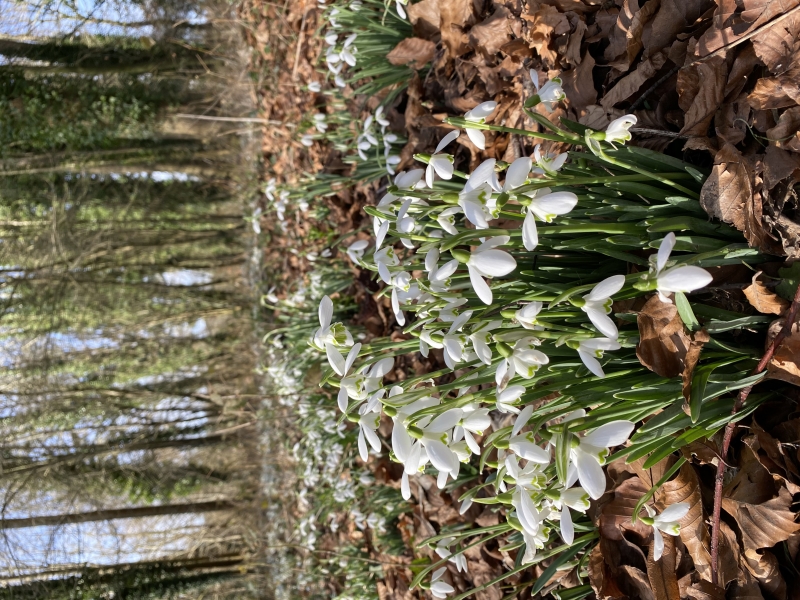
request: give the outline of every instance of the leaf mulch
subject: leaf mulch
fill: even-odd
[[[634,113],[638,119],[633,143],[677,156],[711,172],[700,199],[707,212],[739,229],[751,245],[776,257],[756,274],[744,266],[717,269],[713,285],[720,308],[775,317],[769,336],[777,335],[800,277],[800,269],[790,263],[800,257],[800,220],[797,185],[800,180],[800,0],[538,0],[498,2],[473,0],[423,0],[407,7],[415,35],[390,53],[391,64],[412,66],[418,73],[388,111],[394,129],[408,137],[400,168],[410,168],[416,152],[429,152],[448,129],[442,118],[462,114],[487,99],[500,104],[489,122],[531,129],[537,127],[521,111],[522,102],[534,92],[528,71],[535,68],[541,81],[560,76],[569,99],[547,117],[566,117],[600,130],[621,114]],[[674,456],[646,471],[637,463],[609,467],[610,491],[592,508],[601,541],[588,559],[589,581],[598,599],[800,599],[800,525],[796,521],[800,491],[800,396],[789,386],[781,401],[765,404],[741,423],[728,458],[722,505],[719,587],[711,583],[709,522],[720,439],[693,443],[681,451],[689,461],[655,496],[657,507],[683,501],[692,505],[678,538],[667,537],[663,559],[652,561],[652,531],[629,518],[637,501],[670,466]],[[254,71],[265,77],[259,96],[261,117],[277,124],[264,126],[264,156],[267,175],[292,184],[303,171],[315,172],[335,164],[338,157],[328,148],[303,149],[292,126],[306,113],[325,110],[324,97],[301,92],[301,85],[322,78],[315,71],[321,43],[311,38],[319,22],[316,2],[288,3],[285,12],[272,3],[248,0],[242,15],[250,24]],[[689,380],[704,340],[701,331],[691,334],[675,323],[676,315],[655,300],[625,310],[637,311],[642,343],[637,354],[648,369]],[[474,505],[463,517],[455,509],[461,490],[439,493],[432,478],[420,477],[413,512],[401,518],[399,528],[411,555],[433,555],[429,550],[412,549],[416,542],[456,523],[496,524],[498,515]],[[322,251],[307,239],[312,223],[300,217],[274,236],[267,253],[288,282],[309,268],[284,248]],[[376,185],[346,191],[325,200],[330,213],[329,230],[342,235],[370,225],[360,208],[375,201]],[[455,158],[465,170],[491,156],[508,162],[533,150],[529,140],[487,131],[485,152],[461,136]],[[492,542],[467,552],[469,574],[451,573],[461,590],[477,586],[513,567],[513,556]],[[392,332],[391,312],[383,299],[373,298],[374,287],[363,274],[356,276],[362,321],[373,336]],[[796,323],[768,366],[768,377],[800,385],[800,332]],[[423,591],[408,592],[411,572],[403,565],[386,566],[377,590],[381,598],[422,598]],[[581,583],[575,571],[559,571],[538,596],[546,597],[557,582],[569,588]],[[399,486],[397,465],[377,462],[376,479]],[[505,581],[516,587],[537,577],[546,562]],[[492,587],[474,597],[500,600],[504,593]],[[375,555],[376,561],[397,562],[398,558]]]

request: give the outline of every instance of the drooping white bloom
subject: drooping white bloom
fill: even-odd
[[[402,19],[406,19],[407,15],[403,7],[403,6],[407,4],[408,0],[396,0],[396,10],[398,14]]]
[[[661,243],[656,257],[655,268],[651,267],[651,273],[656,276],[658,294],[661,301],[667,303],[672,303],[667,294],[678,292],[687,293],[705,287],[714,279],[706,270],[699,267],[689,265],[677,266],[665,269],[667,262],[676,243],[675,233],[670,232]]]
[[[434,173],[443,179],[448,180],[452,178],[454,169],[454,157],[448,154],[439,154],[443,149],[460,135],[460,130],[454,130],[447,134],[439,143],[429,161],[426,171],[426,182],[429,187],[433,187]]]
[[[577,196],[570,192],[550,192],[550,188],[544,188],[537,191],[528,204],[522,230],[523,244],[528,251],[533,251],[538,244],[538,233],[536,223],[536,219],[549,223],[557,216],[569,213],[576,205],[578,200]]]
[[[598,331],[608,338],[614,340],[618,338],[618,330],[615,324],[608,315],[611,311],[613,301],[610,297],[621,290],[625,282],[625,275],[616,275],[607,278],[596,285],[589,294],[583,297],[584,303],[582,309],[588,316]]]
[[[369,244],[369,240],[357,240],[348,246],[346,252],[351,261],[356,264],[360,264],[362,260],[365,251]]]
[[[605,140],[613,144],[615,142],[620,142],[624,143],[632,138],[632,134],[629,131],[631,127],[637,123],[637,118],[635,115],[629,114],[618,118],[611,122],[608,126],[605,133]]]
[[[506,413],[519,413],[521,410],[510,404],[520,398],[525,391],[525,387],[520,385],[514,385],[498,391],[496,395],[496,402],[495,407],[499,412]]]
[[[347,398],[359,401],[365,400],[372,394],[380,390],[384,376],[391,371],[394,365],[394,359],[389,356],[378,361],[371,366],[366,365],[361,367],[357,373],[343,377],[340,383],[340,388],[337,399],[338,406],[343,413],[347,411]],[[377,401],[373,398],[373,409],[378,407]]]
[[[466,572],[468,571],[466,558],[463,553],[451,557],[452,552],[451,547],[456,539],[450,536],[439,541],[435,549],[436,554],[441,558],[447,559],[454,564],[459,572]]]
[[[533,301],[523,307],[515,312],[515,319],[526,329],[533,330],[538,327],[537,317],[543,307],[543,303],[538,301]]]
[[[654,560],[659,560],[663,554],[664,542],[661,532],[676,536],[680,534],[680,520],[687,515],[690,509],[690,504],[685,502],[681,502],[668,506],[661,514],[656,515],[655,511],[648,505],[644,505],[649,516],[648,520],[652,520],[651,525],[654,531]]]
[[[554,504],[554,508],[558,509],[560,506],[560,533],[565,543],[571,545],[574,540],[574,525],[571,517],[570,508],[584,514],[590,506],[589,495],[582,487],[578,486],[570,489],[562,490],[558,500]]]
[[[609,448],[624,444],[633,430],[635,424],[630,421],[618,420],[603,425],[581,438],[578,445],[570,449],[570,459],[576,469],[577,477],[581,486],[589,495],[593,499],[598,499],[605,493],[606,485],[606,477],[602,467],[609,453]],[[583,411],[575,411],[574,416],[584,416]]]
[[[513,272],[517,265],[515,259],[508,253],[495,247],[508,243],[510,238],[506,236],[497,236],[487,240],[471,253],[469,259],[466,263],[472,286],[479,298],[487,305],[491,304],[493,297],[491,289],[483,278],[501,277]]]
[[[431,594],[438,599],[443,599],[447,598],[447,594],[453,593],[455,590],[451,585],[441,580],[442,577],[446,571],[446,567],[442,567],[433,573],[430,589]]]
[[[481,451],[480,447],[475,439],[473,434],[482,435],[485,430],[492,424],[488,408],[482,408],[477,404],[471,404],[466,406],[462,407],[463,413],[462,419],[454,429],[453,436],[454,441],[459,441],[463,438],[471,452],[479,455]]]
[[[373,259],[378,268],[378,272],[381,278],[387,285],[391,285],[392,281],[391,282],[392,276],[389,267],[399,266],[399,260],[396,255],[393,248],[388,246],[376,251],[373,256]]]
[[[316,113],[313,117],[313,122],[315,127],[320,133],[324,133],[327,131],[328,125],[326,121],[327,116],[323,113]]]
[[[493,101],[488,101],[480,104],[466,113],[464,117],[466,121],[484,124],[486,119],[494,112],[498,104]],[[485,150],[485,135],[480,129],[466,128],[466,132],[470,140],[481,150]]]
[[[349,35],[345,42],[343,48],[340,54],[342,60],[352,67],[356,66],[356,60],[355,55],[357,52],[357,48],[353,44],[358,35],[357,33]]]
[[[346,359],[344,359],[336,346],[326,341],[325,346],[326,355],[329,363],[333,370],[341,377],[345,377],[349,371],[358,355],[362,346],[360,343],[354,344],[350,350]]]
[[[439,213],[436,218],[437,222],[443,230],[452,235],[456,235],[458,231],[455,226],[455,215],[459,214],[462,211],[460,207],[449,207]]]
[[[568,157],[568,153],[549,153],[545,154],[541,153],[539,144],[537,144],[534,149],[534,157],[537,167],[533,172],[540,174],[546,174],[558,172],[564,165]]]
[[[312,339],[313,345],[320,350],[325,350],[326,344],[330,344],[339,347],[346,346],[348,347],[353,346],[353,338],[347,329],[340,323],[331,323],[333,315],[333,303],[328,296],[324,296],[321,301],[319,307],[318,312],[320,327],[315,333]]]
[[[502,191],[509,192],[525,183],[530,172],[532,164],[532,160],[528,157],[521,157],[514,160],[508,168],[506,174],[506,178],[503,186]]]
[[[367,441],[376,453],[381,451],[381,443],[376,431],[380,423],[380,412],[375,412],[367,411],[368,405],[364,404],[359,411],[360,414],[358,423],[359,427],[358,443],[359,455],[365,463],[368,459],[368,454]]]
[[[301,144],[307,147],[309,147],[313,146],[314,142],[314,136],[311,134],[304,134],[301,138]]]
[[[540,88],[538,74],[537,70],[531,69],[529,73],[540,101],[550,113],[552,112],[556,103],[566,98],[566,95],[562,87],[562,80],[556,77],[550,80]]]
[[[598,359],[603,357],[604,351],[612,351],[621,348],[620,344],[615,340],[607,338],[593,338],[586,340],[581,340],[579,343],[578,352],[579,356],[586,367],[597,377],[606,377]]]
[[[322,88],[320,82],[315,81],[311,81],[307,86],[309,91],[314,93],[318,93],[320,92]]]

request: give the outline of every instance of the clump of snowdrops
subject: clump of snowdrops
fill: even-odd
[[[744,327],[762,327],[762,319],[715,309],[701,302],[712,280],[707,267],[764,260],[728,225],[709,223],[697,200],[705,173],[669,156],[626,145],[637,118],[626,114],[600,132],[563,119],[558,127],[534,107],[550,109],[565,96],[558,79],[540,85],[532,71],[536,94],[526,102],[525,111],[544,131],[536,132],[485,123],[497,106],[491,101],[447,122],[454,128],[430,155],[416,156],[426,167],[399,173],[375,207],[367,208],[374,225],[374,241],[358,240],[347,249],[351,260],[377,274],[407,340],[356,342],[344,323],[332,321],[334,303],[326,296],[319,305],[319,326],[309,342],[327,357],[330,368],[325,382],[338,388],[339,418],[356,424],[361,459],[384,452],[377,430],[382,420],[392,420],[390,459],[403,464],[402,497],[410,498],[414,477],[427,469],[436,475],[439,488],[473,484],[459,499],[462,514],[474,503],[496,506],[506,517],[501,525],[448,532],[426,541],[442,559],[418,571],[414,581],[442,599],[454,592],[443,569],[448,561],[466,569],[462,554],[469,547],[503,536],[502,551],[518,550],[516,567],[486,585],[494,584],[536,562],[557,556],[530,592],[540,591],[554,569],[577,564],[579,577],[597,534],[585,511],[607,491],[603,466],[613,460],[643,460],[646,469],[689,442],[712,435],[731,419],[732,391],[755,382],[747,375],[758,349],[738,347],[730,333]],[[616,308],[656,293],[663,303],[674,303],[688,331],[704,328],[710,334],[692,383],[691,406],[685,410],[680,378],[664,378],[642,367],[634,352],[639,337],[635,315]],[[509,164],[489,158],[470,173],[457,172],[451,144],[464,133],[481,148],[487,129],[568,144],[574,149],[562,154],[543,152],[541,147]],[[654,527],[654,556],[660,557],[664,533],[675,536],[688,505],[672,505],[659,516],[648,503],[656,488],[642,498],[635,517]],[[441,352],[446,368],[390,384],[384,382],[400,355],[415,351],[426,357],[435,349]],[[746,417],[763,399],[758,397],[734,418]]]

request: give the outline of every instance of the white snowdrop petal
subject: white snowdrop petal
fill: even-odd
[[[345,376],[345,360],[336,348],[336,347],[329,343],[325,343],[325,348],[328,361],[333,370],[340,376]]]
[[[658,273],[664,268],[676,243],[676,235],[671,231],[661,242],[657,255],[656,269]]]
[[[619,333],[615,323],[613,321],[606,313],[595,309],[589,309],[586,312],[592,322],[601,334],[611,339],[615,339],[618,337]]]
[[[378,436],[376,432],[368,427],[363,427],[362,430],[364,433],[369,444],[375,452],[380,452],[381,448],[380,438]]]
[[[678,266],[667,270],[659,275],[657,279],[657,283],[659,291],[664,292],[690,292],[707,286],[714,279],[709,272],[702,268],[694,266]]]
[[[323,329],[328,327],[331,322],[333,314],[333,304],[330,298],[326,294],[322,299],[319,306],[319,318],[320,324]]]
[[[478,270],[468,264],[468,270],[471,283],[474,290],[482,302],[487,305],[491,305],[493,297],[491,289],[482,277]]]
[[[475,169],[469,177],[464,188],[465,191],[473,190],[477,189],[488,181],[494,171],[496,163],[496,159],[486,159]]]
[[[508,191],[524,184],[530,171],[532,164],[532,160],[528,157],[520,157],[512,162],[507,171],[504,189]]]
[[[440,152],[449,144],[457,138],[460,134],[460,130],[456,129],[448,133],[440,142],[435,149],[434,154],[438,154]]]
[[[454,408],[446,411],[434,419],[425,429],[426,432],[439,433],[447,431],[456,426],[463,416],[463,410],[459,408]]]
[[[578,352],[579,356],[584,364],[595,376],[600,377],[605,377],[604,372],[600,363],[594,356],[585,351],[579,350]]]
[[[406,429],[401,423],[395,423],[392,432],[392,448],[395,455],[400,462],[405,463],[410,455],[412,449],[413,441]]]
[[[431,274],[430,279],[431,281],[440,282],[447,280],[458,269],[459,263],[457,260],[453,259],[440,267],[435,272]]]
[[[369,457],[367,445],[366,440],[364,434],[364,429],[363,427],[359,429],[358,442],[359,455],[364,462],[367,462]]]
[[[626,420],[617,420],[603,425],[592,431],[582,438],[581,442],[599,448],[608,448],[621,445],[628,439],[634,428],[634,423]]]
[[[591,498],[597,500],[605,493],[606,485],[606,476],[599,462],[592,456],[579,450],[575,450],[575,462],[579,480],[581,485],[587,492]]]
[[[657,518],[660,522],[676,522],[681,520],[690,510],[690,503],[682,502],[671,505],[664,510]]]
[[[561,531],[560,531],[562,538],[567,545],[571,545],[574,540],[574,526],[571,517],[570,511],[568,507],[564,506],[561,511],[560,520]]]
[[[437,175],[443,179],[448,180],[452,179],[454,168],[454,164],[448,159],[434,157],[430,160]]]
[[[517,435],[522,428],[526,425],[532,414],[534,409],[534,405],[529,405],[522,410],[516,419],[512,431],[511,436],[513,437]]]
[[[482,130],[470,128],[466,128],[466,132],[468,137],[472,142],[475,146],[481,150],[485,150],[485,135]]]
[[[587,296],[587,299],[592,300],[603,300],[609,298],[618,292],[624,286],[625,280],[625,275],[615,275],[605,279],[596,285]]]
[[[481,119],[485,118],[489,116],[495,111],[497,106],[497,102],[492,101],[488,101],[480,104],[471,110],[470,109],[469,113],[472,118]]]
[[[458,467],[458,459],[454,452],[448,448],[445,444],[437,440],[427,440],[425,444],[428,455],[433,466],[440,471],[452,472]]]
[[[381,379],[393,369],[394,365],[394,358],[388,357],[380,360],[375,363],[370,370],[370,377],[380,378]]]
[[[348,354],[344,367],[344,374],[346,375],[349,371],[357,357],[363,344],[357,342],[351,349]]]
[[[654,560],[658,561],[661,557],[663,553],[664,547],[664,542],[663,537],[661,533],[657,528],[653,528],[654,540],[654,548],[653,550]]]
[[[517,266],[515,259],[509,253],[502,250],[493,249],[480,252],[474,252],[471,256],[468,264],[479,271],[482,275],[490,277],[498,277],[507,275],[515,270]]]

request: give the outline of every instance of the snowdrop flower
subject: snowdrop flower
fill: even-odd
[[[530,100],[526,102],[526,106],[531,107],[537,104],[542,103],[549,112],[552,112],[556,103],[566,98],[566,95],[562,87],[562,80],[556,77],[550,80],[540,88],[538,74],[537,70],[531,69],[529,73],[532,81],[537,92]]]
[[[685,502],[681,502],[668,506],[660,515],[656,515],[655,511],[648,505],[644,505],[648,514],[648,518],[640,518],[644,523],[653,527],[654,537],[654,560],[659,560],[663,554],[664,542],[661,532],[676,536],[680,534],[680,520],[687,515],[690,509],[690,504]]]
[[[579,486],[574,488],[564,490],[560,492],[559,499],[553,504],[556,508],[560,507],[560,533],[565,543],[571,545],[574,540],[574,525],[571,517],[570,508],[584,514],[590,506],[589,494],[581,487]]]
[[[309,147],[313,146],[314,142],[314,136],[311,134],[306,134],[301,137],[301,144],[307,147]]]
[[[611,311],[613,301],[610,297],[618,292],[625,284],[625,275],[616,275],[605,279],[596,285],[588,295],[583,296],[583,303],[581,308],[587,315],[599,332],[608,338],[614,340],[618,338],[618,329],[612,320],[608,315]]]
[[[387,285],[391,285],[391,273],[389,269],[390,266],[394,267],[399,265],[399,260],[395,254],[394,249],[388,246],[376,251],[373,256],[373,259],[378,268],[378,272],[381,278]]]
[[[337,88],[345,88],[347,85],[345,81],[341,75],[340,74],[336,74],[334,78],[334,82]]]
[[[525,533],[532,537],[533,546],[541,548],[537,542],[543,543],[547,539],[541,540],[537,540],[540,534],[541,525],[545,517],[537,508],[532,499],[528,491],[517,485],[512,493],[512,504],[516,510],[517,517]]]
[[[451,250],[451,254],[459,261],[466,264],[473,289],[481,300],[488,305],[492,303],[493,296],[490,287],[483,278],[501,277],[507,275],[515,270],[517,265],[515,259],[505,251],[496,249],[496,247],[505,244],[510,240],[509,236],[496,236],[488,239],[470,253],[463,250]]]
[[[549,358],[543,353],[534,348],[539,344],[539,340],[530,336],[518,339],[513,349],[499,344],[497,348],[507,355],[498,363],[495,376],[498,391],[502,391],[517,373],[525,379],[531,379],[541,365],[548,364]]]
[[[375,116],[375,121],[380,125],[383,130],[390,125],[390,122],[383,116],[384,112],[384,106],[380,106],[376,109]]]
[[[360,264],[366,249],[370,243],[366,240],[357,240],[348,246],[346,252],[351,261],[356,264]]]
[[[459,572],[466,572],[468,571],[466,558],[463,553],[457,555],[453,557],[451,557],[452,552],[450,548],[456,539],[450,536],[439,541],[435,549],[436,554],[441,558],[450,560],[448,561],[454,564]]]
[[[356,60],[355,55],[357,52],[357,48],[353,44],[358,35],[357,33],[352,34],[345,40],[343,48],[340,54],[342,60],[352,67],[356,66]]]
[[[253,215],[252,226],[253,230],[256,235],[260,234],[262,230],[261,229],[260,221],[261,215],[263,211],[262,211],[261,207],[258,207],[254,210]]]
[[[451,474],[455,477],[459,471],[460,465],[458,458],[449,445],[451,439],[449,433],[459,422],[463,415],[463,411],[457,407],[446,411],[432,420],[430,424],[422,428],[419,442],[424,447],[431,462],[437,470]]]
[[[520,309],[515,312],[515,320],[526,329],[533,330],[537,329],[538,325],[537,317],[543,307],[543,303],[538,301],[532,301]]]
[[[313,337],[313,345],[320,350],[325,350],[326,344],[330,344],[340,347],[344,346],[349,347],[353,346],[353,338],[342,323],[331,323],[333,314],[333,304],[331,300],[328,296],[324,296],[321,301],[319,307],[318,312],[320,327],[315,333]]]
[[[588,493],[591,498],[597,500],[605,493],[606,485],[606,477],[602,467],[609,453],[609,448],[621,445],[625,443],[633,430],[635,424],[631,421],[619,420],[603,425],[581,438],[576,438],[579,442],[570,449],[570,459],[575,468],[575,472],[582,488]],[[585,412],[581,410],[573,412],[570,416],[574,418],[585,416]],[[569,421],[565,417],[565,422]]]
[[[605,137],[604,139],[610,143],[619,142],[624,143],[632,138],[632,134],[629,131],[631,127],[637,123],[637,116],[628,114],[616,119],[609,124],[605,132]]]
[[[656,288],[661,302],[672,303],[667,295],[676,292],[690,292],[707,286],[714,279],[706,270],[699,267],[686,265],[673,267],[665,270],[665,266],[676,243],[675,233],[670,232],[663,240],[657,253],[655,265],[651,267],[650,278],[656,277]]]
[[[274,193],[277,191],[276,178],[271,178],[267,183],[265,190],[265,194],[270,201],[274,201],[275,199]]]
[[[359,428],[358,442],[359,454],[363,461],[367,463],[369,454],[367,445],[367,441],[374,451],[378,453],[381,451],[381,443],[376,431],[380,424],[380,412],[366,412],[367,405],[363,405],[359,411],[360,414],[358,422]]]
[[[594,338],[580,341],[577,348],[579,356],[586,367],[597,377],[606,377],[598,359],[603,357],[604,351],[611,350],[617,350],[621,348],[620,344],[615,340],[607,338]]]
[[[338,34],[334,32],[327,34],[324,39],[325,43],[329,46],[335,46],[338,40]]]
[[[349,371],[358,355],[362,346],[360,343],[354,344],[350,350],[346,359],[344,359],[338,349],[332,344],[326,341],[325,346],[326,355],[330,365],[335,372],[341,377],[345,377]]]
[[[433,573],[431,581],[430,591],[433,596],[438,599],[443,599],[447,598],[447,594],[453,593],[455,590],[451,585],[441,580],[442,577],[446,571],[446,567],[442,567]]]
[[[528,157],[521,157],[514,160],[508,168],[506,174],[506,178],[503,186],[502,191],[509,192],[525,183],[530,172],[532,164],[532,160]]]
[[[481,449],[474,437],[473,434],[482,435],[485,430],[492,425],[488,408],[482,408],[477,404],[471,404],[462,408],[464,415],[458,425],[454,428],[453,437],[453,441],[459,441],[463,438],[471,452],[478,455],[481,453]]]
[[[493,101],[488,101],[480,104],[466,113],[464,117],[466,121],[483,124],[486,120],[496,109],[497,103]],[[485,151],[485,135],[480,129],[466,128],[466,132],[470,140],[480,149]]]
[[[461,207],[450,207],[442,211],[436,218],[437,222],[443,230],[452,235],[456,235],[458,231],[455,226],[455,215],[456,215],[462,212]]]
[[[316,113],[313,117],[314,125],[317,130],[321,133],[325,133],[327,131],[328,125],[326,122],[326,115],[323,113]]]
[[[359,401],[365,400],[372,394],[381,390],[381,384],[385,375],[391,371],[394,365],[394,358],[388,357],[375,362],[371,367],[363,366],[357,374],[346,376],[342,378],[337,399],[338,406],[343,413],[347,412],[347,398]],[[381,396],[374,396],[370,408],[377,408]]]
[[[568,157],[568,153],[552,153],[542,154],[540,150],[540,144],[537,144],[534,149],[534,157],[537,167],[534,172],[538,174],[552,174],[559,171],[565,163]]]
[[[482,324],[473,330],[469,337],[474,351],[477,356],[484,364],[491,365],[492,359],[492,352],[489,344],[492,338],[491,331],[502,325],[502,321],[490,321]]]
[[[466,335],[459,333],[464,325],[472,315],[472,311],[466,311],[453,321],[447,334],[443,336],[444,359],[448,367],[452,369],[456,369],[456,363],[461,362],[464,358],[464,349],[468,339]]]
[[[536,219],[549,223],[557,216],[569,213],[576,205],[578,200],[577,196],[570,192],[550,192],[549,187],[538,190],[527,202],[527,208],[522,230],[523,244],[528,251],[533,251],[538,244],[538,233],[536,223]]]
[[[454,159],[452,155],[440,153],[446,146],[457,138],[460,134],[460,130],[457,129],[447,134],[440,142],[435,149],[434,154],[430,157],[425,176],[428,187],[433,187],[434,173],[438,174],[442,179],[449,180],[452,178],[454,167]]]
[[[511,404],[520,398],[525,391],[525,387],[520,385],[514,385],[498,391],[496,394],[496,402],[495,407],[499,412],[506,413],[518,413],[521,411]]]
[[[354,0],[350,5],[349,7],[352,11],[357,12],[360,10],[363,5],[363,3],[359,0]]]
[[[320,83],[316,81],[315,81],[308,83],[308,90],[314,93],[318,93],[320,92],[322,88]]]

